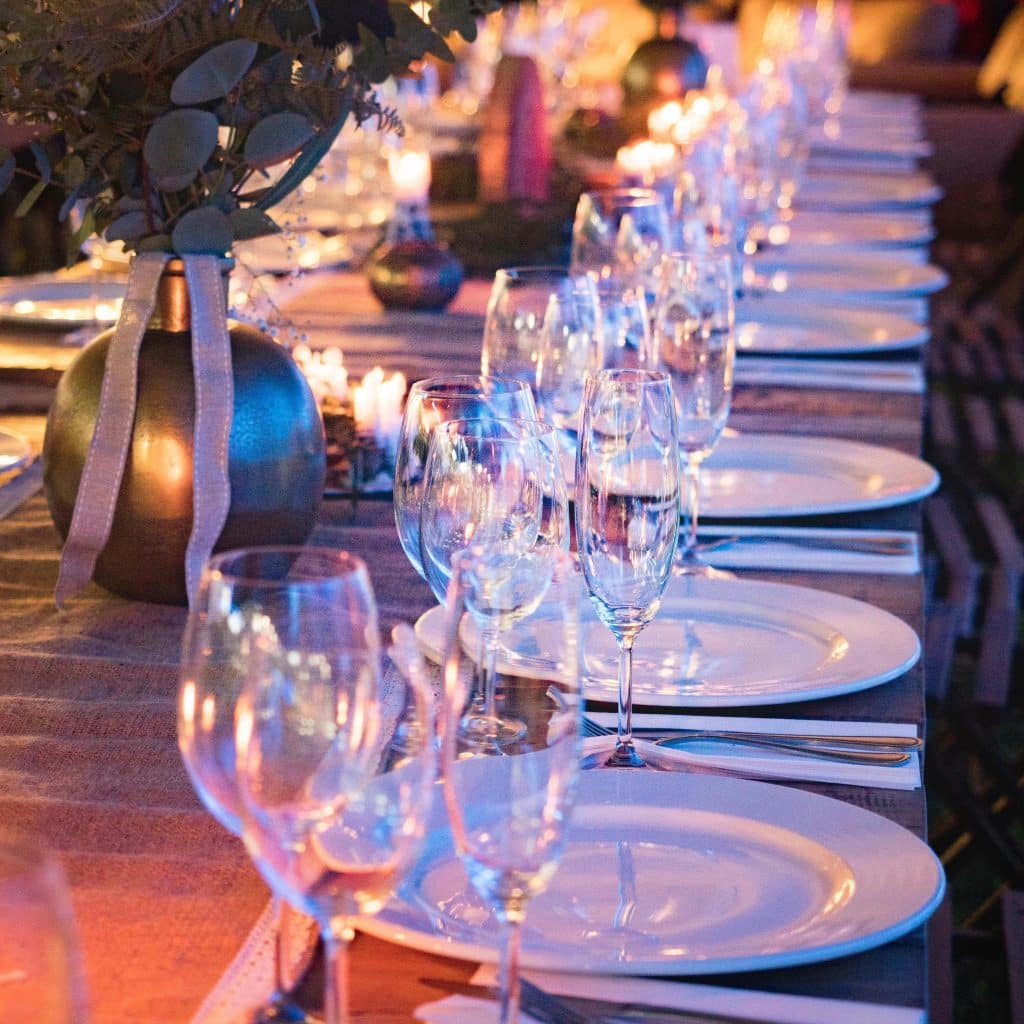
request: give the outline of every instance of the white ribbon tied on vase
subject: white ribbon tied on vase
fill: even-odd
[[[58,608],[82,591],[92,577],[97,560],[109,538],[132,435],[136,407],[139,348],[156,303],[159,280],[170,258],[168,253],[139,253],[132,262],[121,312],[108,351],[95,427],[82,473],[69,532],[63,550],[55,597]],[[192,346],[196,411],[193,444],[193,525],[186,553],[186,584],[190,605],[203,567],[226,521],[230,505],[228,450],[233,404],[233,381],[226,303],[223,290],[220,259],[211,255],[190,254],[184,257],[186,279],[192,313]]]

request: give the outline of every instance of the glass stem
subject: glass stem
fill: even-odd
[[[700,484],[700,463],[691,459],[687,461],[684,475],[686,486],[685,515],[686,520],[685,541],[682,557],[686,560],[696,559],[697,554],[697,536]]]
[[[284,999],[288,991],[288,984],[284,973],[287,956],[286,917],[288,912],[287,905],[280,896],[275,893],[272,897],[272,909],[274,936],[274,958],[273,962],[274,980],[274,992],[271,998],[273,1002],[279,1002]]]
[[[616,752],[631,750],[633,744],[632,733],[632,661],[634,636],[624,636],[619,645],[617,731]]]
[[[483,680],[484,714],[492,720],[497,718],[496,691],[497,635],[491,630],[482,630],[482,637],[483,650],[481,663]]]
[[[519,1017],[520,991],[520,971],[519,966],[521,942],[521,920],[519,915],[506,916],[503,924],[504,936],[502,947],[499,978],[500,990],[500,1024],[517,1024]]]
[[[325,956],[324,1019],[324,1024],[349,1024],[349,944],[353,935],[353,929],[345,922],[332,922],[330,926],[323,929],[323,936]]]

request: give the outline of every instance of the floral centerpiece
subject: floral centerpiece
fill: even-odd
[[[325,473],[323,429],[315,401],[287,353],[253,328],[227,323],[225,270],[234,243],[277,232],[273,209],[313,171],[347,121],[400,131],[397,116],[380,104],[374,86],[426,56],[452,58],[445,37],[455,33],[472,40],[479,16],[499,7],[499,0],[435,0],[430,4],[366,0],[7,0],[0,8],[0,112],[10,123],[38,125],[40,132],[31,145],[36,179],[17,211],[25,214],[50,183],[65,189],[62,218],[77,207],[82,217],[71,238],[72,257],[94,231],[123,242],[133,257],[120,321],[86,348],[63,376],[51,409],[43,455],[45,490],[54,521],[66,538],[57,593],[58,605],[93,579],[129,597],[180,602],[193,592],[203,563],[213,549],[255,543],[301,543],[313,527]],[[0,194],[17,172],[13,154],[0,147]]]

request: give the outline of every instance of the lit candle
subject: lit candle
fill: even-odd
[[[389,461],[393,464],[397,451],[398,438],[402,422],[402,408],[406,390],[406,381],[404,375],[397,372],[386,378],[382,368],[376,366],[365,376],[360,384],[354,387],[352,396],[354,417],[358,431],[371,434],[378,445],[386,451]]]
[[[673,128],[683,114],[683,104],[677,100],[672,100],[652,110],[648,116],[648,130],[653,139],[665,141],[669,139]]]
[[[669,173],[676,158],[676,148],[670,143],[646,139],[620,148],[616,155],[616,164],[620,172],[626,177],[649,185]]]
[[[431,166],[429,153],[425,150],[407,149],[402,151],[390,153],[388,157],[389,172],[393,183],[396,201],[400,203],[418,204],[427,201],[431,179]]]
[[[303,373],[319,405],[323,406],[328,398],[339,404],[345,403],[349,397],[348,376],[341,350],[335,346],[316,353],[306,345],[298,345],[292,351],[293,357]]]

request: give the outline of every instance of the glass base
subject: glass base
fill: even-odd
[[[499,747],[511,745],[526,736],[527,730],[525,723],[517,719],[476,713],[465,716],[459,723],[459,737],[466,743],[482,747],[493,746]]]
[[[319,1024],[318,1018],[313,1017],[283,993],[275,993],[271,1001],[255,1013],[251,1019],[251,1024]]]
[[[672,572],[674,576],[687,576],[711,579],[731,580],[736,578],[734,573],[724,570],[716,569],[703,559],[698,552],[689,552],[677,556],[673,563]]]
[[[583,758],[580,765],[583,770],[589,770],[611,768],[637,768],[657,771],[692,772],[692,767],[671,756],[664,753],[652,744],[645,744],[643,755],[638,752],[633,744],[620,745],[614,735],[608,737],[609,751],[597,750]]]

